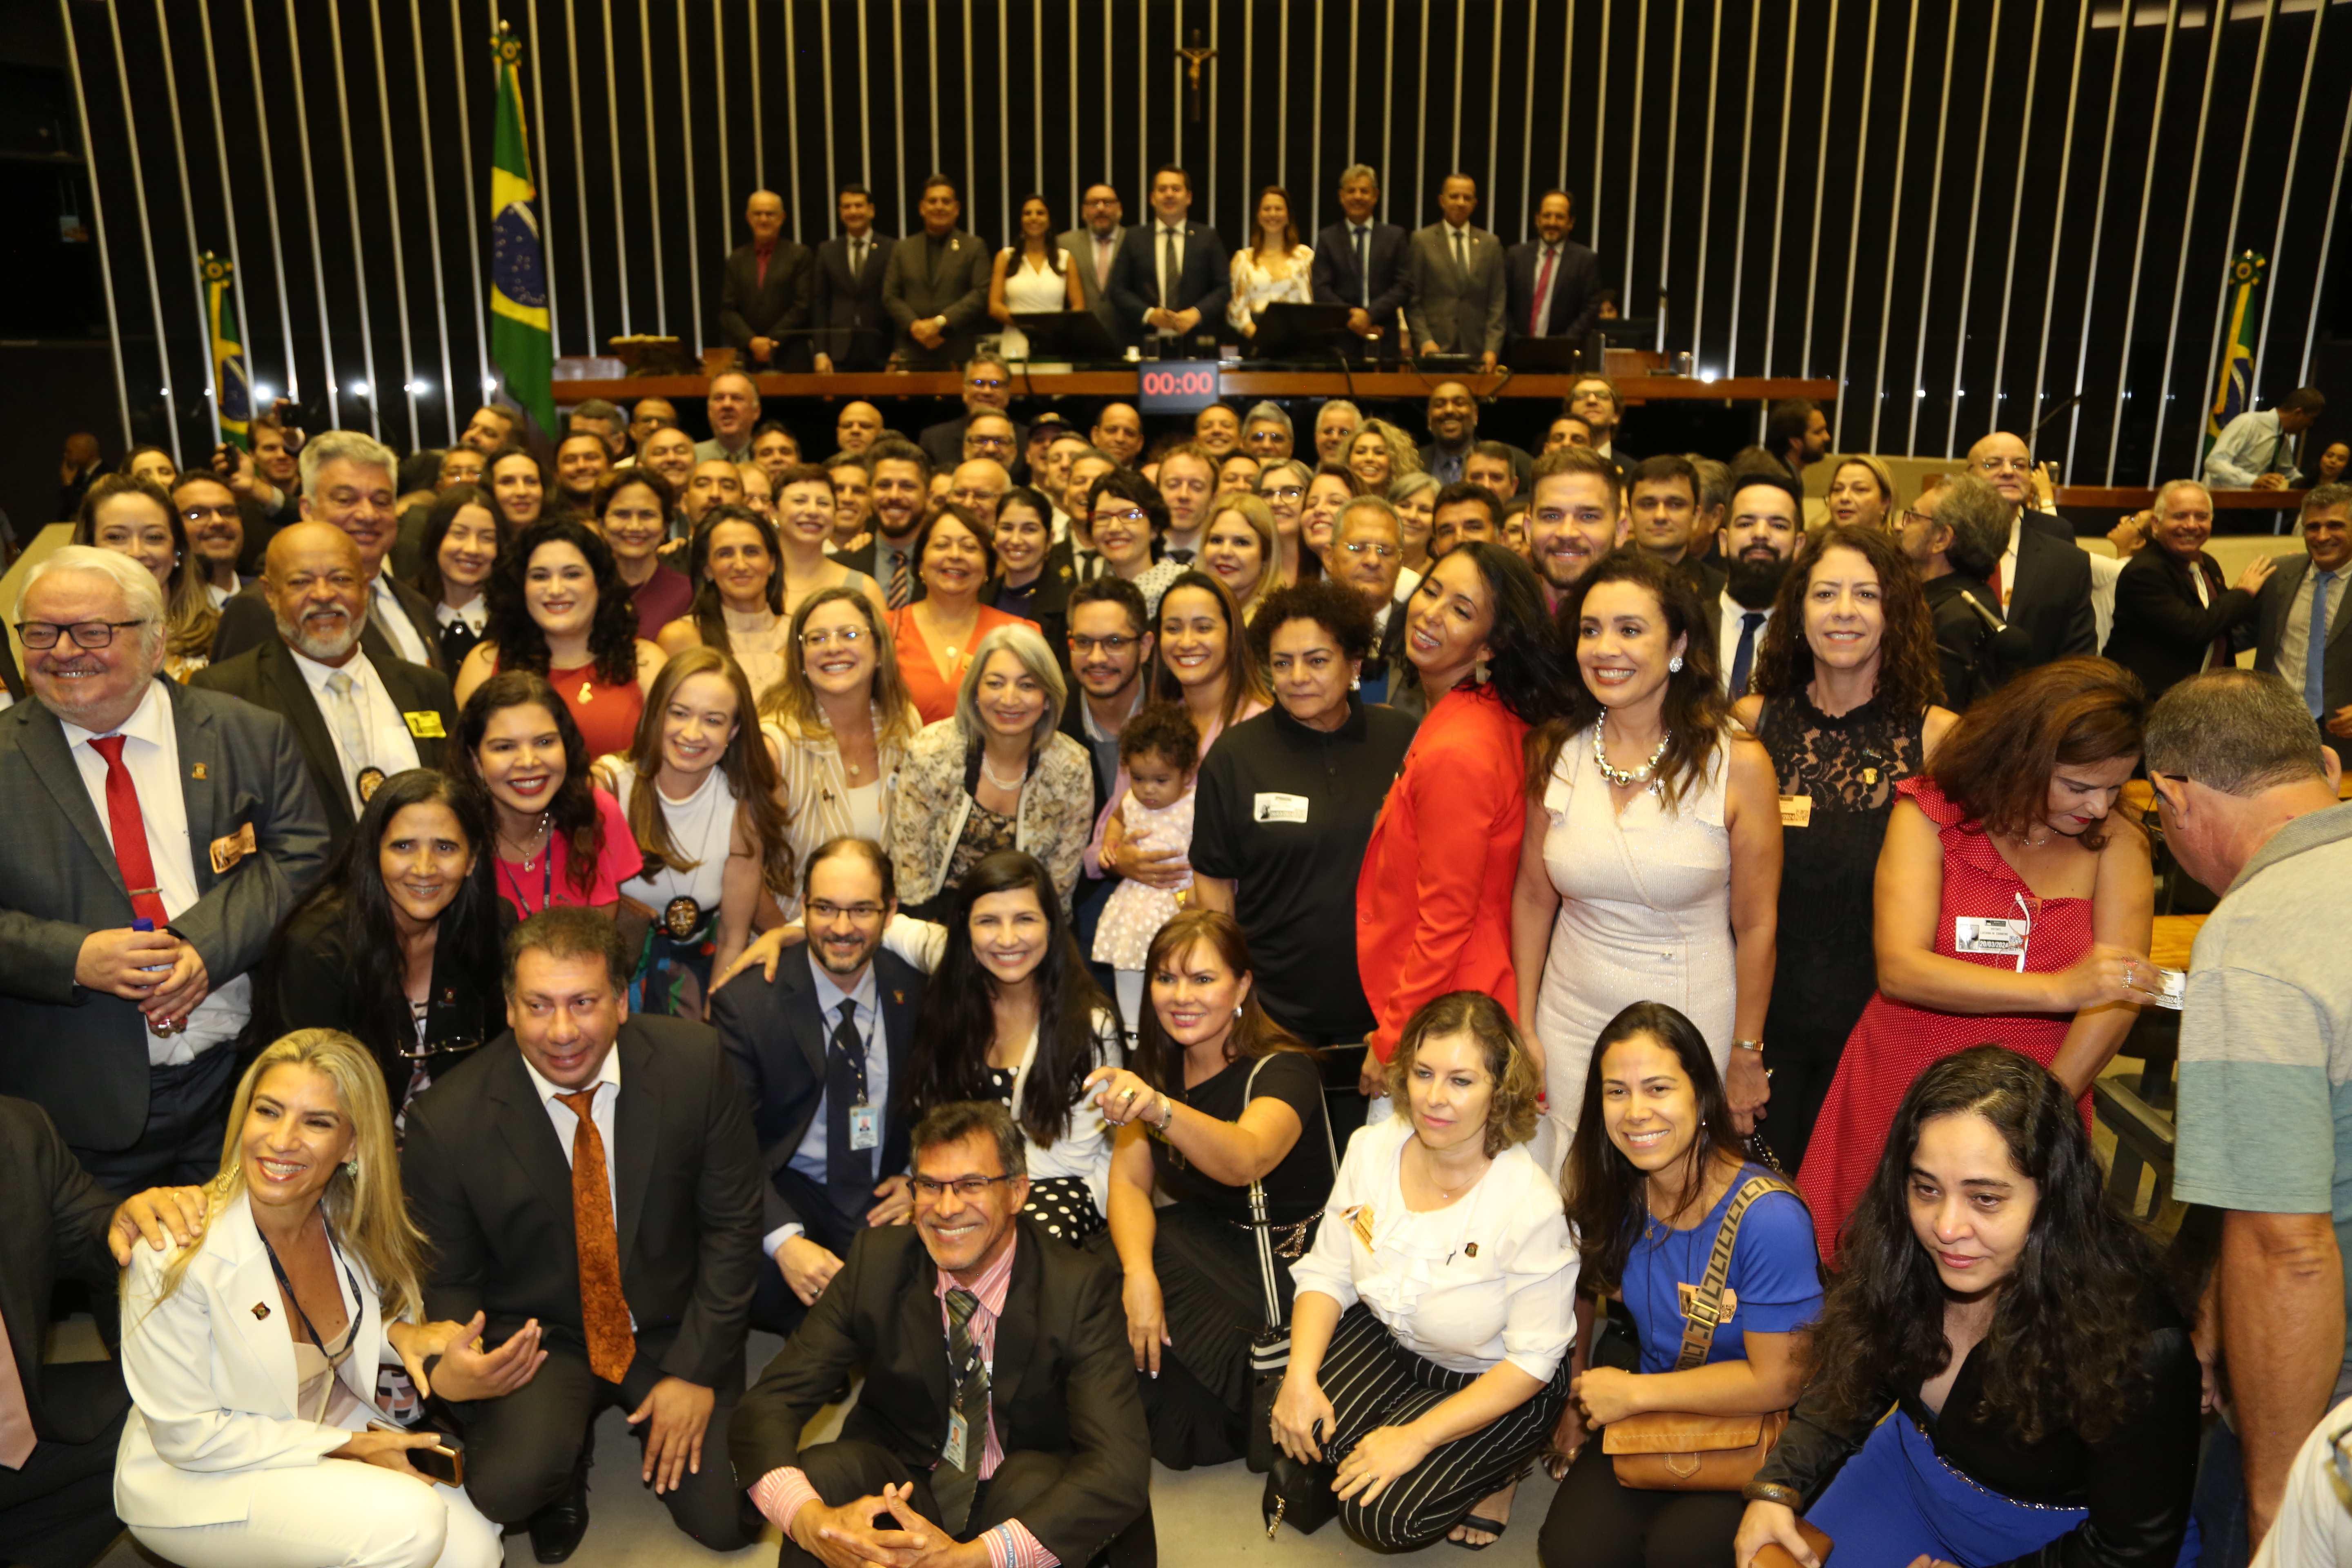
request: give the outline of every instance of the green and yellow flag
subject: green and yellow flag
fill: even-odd
[[[503,21],[492,44],[498,59],[499,90],[491,184],[492,284],[490,356],[512,401],[535,421],[543,434],[553,436],[556,426],[551,387],[553,354],[545,270],[528,147],[520,71],[522,45]]]
[[[249,424],[253,415],[251,385],[245,359],[233,289],[233,265],[230,260],[207,251],[201,256],[212,356],[214,399],[220,438],[241,450],[250,450]]]
[[[2267,258],[2249,250],[2231,261],[2230,281],[2235,289],[2218,390],[2200,444],[2199,468],[2201,472],[2205,456],[2230,423],[2252,407],[2253,342],[2257,323],[2251,304],[2253,289],[2261,282]]]

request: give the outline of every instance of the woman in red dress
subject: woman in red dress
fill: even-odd
[[[1875,875],[1874,944],[1879,984],[1848,1042],[1815,1128],[1797,1184],[1812,1211],[1822,1257],[1833,1263],[1838,1232],[1872,1176],[1900,1100],[1930,1063],[1981,1042],[2006,1045],[2050,1068],[2080,1100],[2087,1123],[2090,1086],[2117,1048],[2156,979],[2147,957],[2152,925],[2152,879],[2147,841],[2135,824],[2110,815],[2139,757],[2147,700],[2135,677],[2107,660],[2074,657],[2027,672],[1969,710],[1930,757],[1927,774],[1901,783]]]

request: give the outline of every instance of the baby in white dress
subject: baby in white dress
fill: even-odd
[[[1150,853],[1171,850],[1187,859],[1194,821],[1194,784],[1200,745],[1189,714],[1177,703],[1150,706],[1129,721],[1120,735],[1121,769],[1129,783],[1116,807],[1122,825],[1125,845]],[[1183,907],[1192,884],[1189,872],[1179,886],[1161,889],[1130,879],[1121,880],[1107,900],[1096,933],[1093,958],[1114,967],[1118,1002],[1130,1038],[1138,1027],[1145,997],[1145,963],[1150,944],[1163,924]]]

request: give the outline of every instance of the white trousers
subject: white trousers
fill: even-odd
[[[478,1512],[462,1489],[423,1483],[383,1468],[352,1460],[321,1459],[316,1467],[273,1469],[237,1478],[251,1491],[248,1516],[244,1521],[173,1528],[131,1527],[141,1545],[182,1568],[495,1568],[505,1560],[499,1528]]]

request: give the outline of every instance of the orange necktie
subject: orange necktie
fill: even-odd
[[[576,1122],[572,1161],[574,1220],[584,1331],[592,1371],[604,1382],[621,1383],[635,1356],[634,1339],[623,1289],[615,1226],[604,1141],[592,1117],[594,1088],[555,1097],[574,1112]]]

